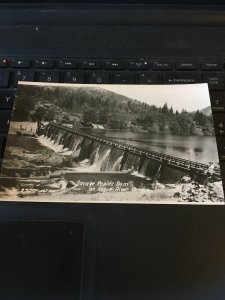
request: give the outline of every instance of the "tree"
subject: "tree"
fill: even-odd
[[[191,128],[193,121],[193,117],[192,119],[191,115],[184,111],[179,115],[178,120],[178,121],[180,129],[180,134],[183,135],[190,135],[190,126]]]
[[[169,129],[171,134],[175,135],[179,135],[181,134],[181,130],[178,122],[176,121],[172,121],[174,122],[170,123]]]
[[[54,110],[50,109],[52,110],[49,109],[46,113],[45,119],[48,121],[53,121],[55,117],[55,115]]]
[[[172,116],[174,113],[172,106],[171,107],[169,111],[169,112]]]
[[[204,128],[203,129],[203,133],[206,135],[212,135],[216,134],[214,132],[214,128],[213,124],[210,120],[206,120],[206,123]]]
[[[165,114],[169,114],[169,109],[167,104],[166,102],[162,108],[162,113]]]
[[[43,121],[45,117],[45,108],[41,106],[39,106],[36,110],[34,114],[32,116],[33,121]]]
[[[195,122],[192,122],[189,127],[189,135],[197,135],[198,133],[197,127]]]
[[[28,94],[27,96],[23,89],[20,89],[20,91],[16,100],[15,105],[15,109],[13,115],[14,121],[28,121],[31,114],[31,112],[34,108],[34,102],[31,96],[31,99]]]
[[[194,121],[196,121],[196,123],[200,126],[204,127],[206,124],[207,120],[207,116],[206,116],[201,112],[198,111],[200,110],[197,110],[194,116]]]
[[[84,124],[86,124],[91,123],[96,121],[96,115],[97,115],[95,110],[93,109],[87,109],[89,110],[85,110],[83,114],[83,120]]]

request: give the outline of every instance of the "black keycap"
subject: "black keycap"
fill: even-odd
[[[213,112],[225,112],[225,92],[221,91],[210,91],[210,97],[212,109]]]
[[[8,62],[6,58],[0,58],[0,68],[5,68],[7,66]]]
[[[154,72],[142,72],[144,73],[139,73],[139,84],[162,84],[163,82],[163,78],[161,73],[156,72],[152,73]]]
[[[211,72],[209,73],[203,73],[203,82],[204,82],[208,83],[209,89],[214,90],[223,90],[225,88],[224,79],[224,75],[221,73],[215,72]]]
[[[6,140],[4,136],[0,136],[0,158],[4,157],[3,156],[3,154],[5,146],[5,140]]]
[[[0,90],[0,109],[12,109],[14,101],[15,95],[15,91],[5,90]]]
[[[202,77],[201,73],[189,72],[167,72],[169,73],[165,73],[165,83],[168,84],[190,84],[199,83],[202,81]]]
[[[153,64],[153,70],[172,70],[173,68],[173,64],[172,62],[162,61],[154,61]]]
[[[58,83],[60,80],[60,73],[56,71],[43,71],[39,73],[38,81],[41,82]]]
[[[47,69],[54,68],[54,61],[52,60],[46,59],[48,60],[44,59],[43,60],[41,59],[37,59],[36,61],[35,59],[34,66],[36,68],[45,68]]]
[[[0,111],[0,133],[7,133],[9,128],[11,116],[11,112],[7,111]]]
[[[102,63],[98,61],[83,61],[82,64],[82,69],[93,70],[97,70],[102,68]]]
[[[6,88],[8,86],[10,77],[10,71],[6,70],[0,70],[0,88]]]
[[[114,83],[117,84],[130,84],[134,83],[134,74],[129,72],[116,72],[114,75]]]
[[[15,59],[11,60],[10,66],[14,68],[29,68],[31,64],[30,60],[18,59]]]
[[[35,71],[29,70],[20,70],[16,71],[14,75],[14,79],[13,83],[14,87],[16,87],[18,83],[18,81],[26,81],[33,82],[35,79]]]
[[[217,137],[217,145],[219,157],[220,160],[225,160],[225,137]]]
[[[85,77],[84,72],[80,71],[68,71],[64,73],[64,82],[67,83],[85,83]]]
[[[211,61],[206,62],[202,63],[202,70],[206,71],[209,70],[207,71],[214,70],[222,70],[223,68],[223,66],[221,62]]]
[[[78,62],[73,60],[60,60],[58,65],[60,69],[77,69],[78,67]]]
[[[107,61],[105,64],[105,69],[110,70],[124,70],[126,68],[126,64],[124,62],[120,61]]]
[[[221,136],[225,135],[225,114],[224,114],[216,113],[218,114],[214,114],[214,118],[215,134],[218,135],[223,135]]]
[[[179,70],[197,70],[198,66],[197,65],[197,63],[191,62],[186,61],[188,62],[177,62],[176,65],[176,69]]]
[[[133,61],[129,62],[129,69],[132,70],[148,70],[149,68],[149,63],[146,61]]]
[[[88,77],[90,85],[91,84],[105,84],[109,83],[109,74],[106,72],[91,72],[92,73],[89,73]]]

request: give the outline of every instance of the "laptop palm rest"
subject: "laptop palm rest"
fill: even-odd
[[[84,227],[81,222],[47,221],[4,221],[0,223],[0,288],[2,300],[17,300],[21,299],[26,300],[30,299],[35,300],[41,299],[70,300],[75,300],[80,299],[83,247]]]

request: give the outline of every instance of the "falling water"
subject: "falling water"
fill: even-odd
[[[128,170],[132,169],[137,170],[140,162],[140,157],[134,154],[130,153],[127,152],[124,157],[122,164],[122,170]]]
[[[120,171],[121,164],[123,157],[123,155],[118,158],[117,159],[113,165],[112,167],[112,171]]]
[[[63,151],[63,145],[60,145],[55,142],[55,141],[50,139],[43,135],[42,135],[38,137],[38,141],[44,146],[49,148],[55,152],[57,152],[58,153]]]
[[[142,175],[146,175],[147,170],[149,163],[149,159],[145,159],[141,167],[140,168],[139,173]]]
[[[97,169],[100,171],[107,171],[107,165],[110,157],[111,149],[107,149],[109,150],[106,150],[102,157],[98,160],[97,165]]]
[[[74,153],[76,151],[83,141],[84,139],[84,137],[80,136],[81,137],[77,136],[76,137],[76,138],[73,143],[71,147],[73,149],[71,149]]]
[[[99,159],[99,150],[101,146],[99,145],[93,152],[91,155],[90,160],[90,164],[92,165],[96,165]]]
[[[40,143],[63,155],[68,155],[77,162],[80,162],[79,170],[84,169],[86,171],[90,171],[101,172],[99,171],[118,172],[123,170],[126,171],[132,169],[137,172],[141,173],[145,177],[151,168],[155,170],[155,166],[150,167],[151,163],[149,159],[142,160],[141,157],[129,152],[113,147],[92,140],[60,128],[56,128],[49,126],[46,131],[46,136],[40,136],[39,139]],[[149,173],[151,173],[155,171],[153,170]]]

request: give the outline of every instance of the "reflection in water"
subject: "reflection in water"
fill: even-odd
[[[95,129],[82,129],[94,135],[99,135],[103,137],[109,138],[121,143],[126,144],[132,145],[143,149],[156,151],[162,153],[190,160],[204,163],[213,162],[218,162],[218,155],[216,149],[217,149],[215,137],[209,136],[182,136],[166,135],[158,134],[142,133],[124,132],[111,130]]]

